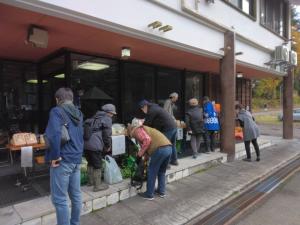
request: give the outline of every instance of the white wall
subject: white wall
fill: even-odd
[[[13,1],[5,0],[8,4],[12,4],[67,19],[118,32],[131,36],[196,53],[209,55],[212,57],[221,57],[221,53],[219,49],[223,47],[224,43],[224,37],[222,27],[232,28],[237,34],[237,51],[242,51],[244,54],[237,59],[265,68],[264,63],[270,60],[270,51],[266,48],[273,49],[278,45],[282,44],[283,39],[272,33],[261,26],[258,19],[254,21],[226,4],[219,0],[215,0],[215,4],[207,4],[205,0],[200,0],[198,5],[199,10],[195,12],[195,0],[109,0],[50,0],[19,0]],[[165,24],[171,25],[174,29],[166,33],[160,32],[147,28],[148,23],[158,20]],[[213,25],[202,20],[201,17],[194,16],[182,10],[182,2],[195,13],[205,17],[220,25],[220,27]],[[259,5],[259,0],[257,0],[257,8]]]

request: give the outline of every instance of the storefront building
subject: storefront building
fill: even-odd
[[[286,119],[284,123],[284,137],[292,139],[292,134],[287,128],[291,126],[292,99],[292,73],[290,67],[286,70],[276,64],[273,54],[277,46],[285,46],[290,49],[289,2],[282,0],[158,0],[102,1],[92,0],[88,1],[30,0],[2,0],[0,4],[0,66],[1,120],[3,125],[14,120],[22,121],[21,129],[36,132],[43,130],[47,121],[49,109],[55,104],[53,94],[60,86],[71,86],[75,93],[75,104],[88,112],[80,99],[81,95],[95,86],[111,98],[104,101],[115,103],[119,114],[117,120],[123,123],[129,122],[135,113],[137,102],[143,98],[161,104],[167,99],[169,94],[175,91],[179,93],[176,118],[183,121],[188,99],[195,97],[201,100],[206,94],[214,101],[221,104],[221,150],[229,154],[229,158],[234,159],[234,126],[235,122],[234,105],[238,101],[251,110],[251,96],[252,80],[269,77],[284,77],[284,114]]]

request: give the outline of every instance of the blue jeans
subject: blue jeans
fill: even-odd
[[[63,161],[61,161],[59,166],[54,168],[52,166],[50,169],[50,182],[51,194],[52,202],[56,210],[57,225],[80,225],[80,213],[82,205],[80,185],[80,164],[67,163]],[[69,214],[68,195],[71,201],[71,219]]]
[[[171,146],[165,146],[157,149],[153,154],[150,159],[149,168],[148,166],[147,183],[147,188],[146,195],[150,197],[153,197],[154,193],[156,177],[158,177],[158,192],[161,194],[165,194],[165,175],[168,164],[171,156],[172,150]]]
[[[164,132],[163,134],[168,138],[172,145],[172,153],[170,161],[171,164],[177,161],[177,157],[176,144],[177,132],[177,128],[175,128]]]

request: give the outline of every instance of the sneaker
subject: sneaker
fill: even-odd
[[[154,194],[159,195],[161,198],[165,198],[166,194],[162,193],[164,194],[158,192],[158,190],[155,190]]]
[[[197,158],[197,155],[193,155],[192,158],[195,159]]]
[[[139,193],[137,194],[143,198],[143,199],[150,200],[151,201],[155,199],[153,197],[149,197],[145,192],[143,193]]]
[[[179,164],[177,160],[176,161],[169,163],[172,165],[178,166]]]
[[[251,158],[246,158],[242,159],[243,161],[250,162],[252,161]]]
[[[260,157],[257,157],[256,161],[259,162],[260,161]]]

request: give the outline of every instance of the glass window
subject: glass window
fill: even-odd
[[[155,68],[152,66],[142,64],[128,63],[124,63],[124,78],[125,92],[123,98],[123,106],[122,104],[123,112],[123,120],[127,123],[131,121],[134,116],[142,116],[140,110],[138,110],[137,104],[140,100],[147,99],[148,101],[155,102],[154,81]]]
[[[255,10],[255,0],[224,0],[224,1],[229,3],[243,12],[253,17],[256,17]]]
[[[201,104],[204,92],[204,88],[203,84],[204,80],[204,75],[201,74],[196,72],[188,72],[186,73],[185,94],[185,99],[187,109],[188,107],[188,100],[192,98],[196,98],[198,99],[200,104]]]
[[[119,112],[119,97],[120,93],[119,82],[118,61],[114,60],[78,54],[71,54],[71,63],[72,67],[71,82],[71,86],[74,93],[74,104],[80,108],[86,117],[94,116],[93,115],[97,109],[99,110],[103,104],[111,103],[115,105]],[[88,99],[83,99],[87,96],[85,94],[89,95]],[[118,119],[117,117],[113,119]]]
[[[40,65],[40,69],[42,78],[44,82],[42,84],[42,97],[41,108],[42,112],[41,119],[40,129],[42,130],[46,127],[48,119],[49,112],[52,107],[56,104],[54,97],[55,91],[61,87],[67,86],[66,85],[65,79],[57,78],[57,76],[60,77],[59,75],[63,74],[64,76],[65,62],[65,57],[66,56],[62,55],[55,58],[45,62]]]
[[[261,24],[265,26],[280,35],[286,37],[287,35],[287,10],[288,4],[283,0],[261,0],[261,5],[260,18]]]
[[[36,65],[34,64],[25,63],[9,61],[0,62],[0,109],[0,130],[9,131],[11,134],[18,131],[29,132],[33,132],[37,131],[38,92]]]
[[[161,106],[163,107],[166,100],[169,99],[169,95],[174,92],[178,93],[179,97],[177,101],[173,110],[174,115],[176,119],[182,119],[183,114],[182,107],[182,100],[183,102],[182,94],[181,89],[182,91],[181,84],[181,72],[182,71],[163,68],[159,68],[157,74],[156,88],[157,92],[157,103]]]

